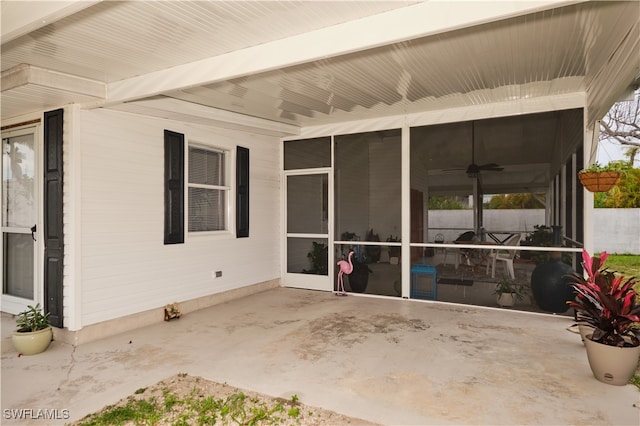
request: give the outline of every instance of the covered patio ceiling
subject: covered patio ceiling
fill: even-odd
[[[470,118],[476,119],[585,108],[586,123],[579,119],[579,131],[592,126],[626,90],[640,82],[640,2],[546,1],[519,2],[489,1],[375,1],[197,2],[193,1],[129,2],[104,1],[58,2],[2,2],[2,120],[72,103],[88,109],[105,108],[170,119],[285,136],[296,136],[304,129],[321,128],[351,121],[382,120],[386,117],[431,114],[438,123],[468,121],[449,130],[465,132]],[[485,185],[515,180],[518,173],[527,172],[526,184],[543,188],[554,171],[553,156],[523,155],[545,139],[547,153],[564,154],[576,147],[564,147],[561,153],[548,149],[557,139],[558,119],[563,113],[553,115],[500,124],[500,120],[478,121],[477,163],[495,162],[505,166],[504,174],[483,175]],[[468,137],[453,137],[455,133],[441,136],[437,145],[450,153],[446,168],[466,167],[471,158]],[[447,112],[474,109],[482,111],[471,118]],[[554,137],[540,136],[544,132],[556,132]]]
[[[428,172],[429,195],[468,195],[473,193],[473,178],[466,173],[470,164],[483,165],[496,165],[496,167],[479,171],[479,179],[483,194],[496,194],[520,192],[545,193],[553,176],[562,163],[559,159],[568,157],[583,140],[583,109],[571,109],[488,119],[467,121],[411,128],[411,139],[412,155],[417,155],[422,161],[424,167]]]

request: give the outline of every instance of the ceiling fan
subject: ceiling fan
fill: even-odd
[[[481,171],[500,171],[504,170],[504,168],[495,163],[489,163],[481,165],[477,165],[475,162],[475,123],[476,122],[472,121],[472,161],[465,170],[466,174],[470,177],[478,177]]]

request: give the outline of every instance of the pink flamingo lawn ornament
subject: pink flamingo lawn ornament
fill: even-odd
[[[348,275],[352,273],[353,269],[353,265],[351,259],[354,253],[353,251],[350,251],[348,257],[348,262],[344,260],[337,261],[337,264],[340,269],[338,275],[338,290],[336,295],[341,296],[346,296],[347,294],[344,289],[343,277],[344,273]]]

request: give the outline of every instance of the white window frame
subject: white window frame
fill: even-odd
[[[208,235],[218,235],[229,234],[231,231],[231,222],[232,204],[231,188],[232,156],[230,150],[201,143],[188,141],[185,159],[185,183],[186,187],[185,196],[185,202],[186,210],[185,218],[187,234],[191,236]],[[224,229],[207,231],[196,231],[190,230],[190,226],[189,219],[190,215],[189,188],[199,188],[216,190],[220,190],[224,192],[225,207],[224,212]],[[224,176],[222,176],[224,185],[209,185],[205,184],[191,183],[189,177],[189,168],[191,152],[191,148],[224,154]]]

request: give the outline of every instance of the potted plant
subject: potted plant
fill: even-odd
[[[14,346],[19,353],[23,355],[32,355],[40,353],[47,349],[52,339],[52,329],[48,321],[49,313],[43,313],[39,303],[34,306],[29,305],[26,310],[18,314],[16,322],[17,329],[12,336],[12,341]]]
[[[354,254],[352,260],[353,268],[352,273],[347,276],[347,279],[352,292],[361,293],[365,291],[368,284],[369,274],[372,272],[368,265],[370,261],[366,254],[366,250],[363,250],[361,245],[351,245],[347,247],[347,253],[353,250]],[[346,232],[341,235],[342,241],[360,241],[360,238],[354,233]],[[341,254],[345,257],[344,253]]]
[[[603,166],[596,162],[589,167],[579,171],[578,176],[581,183],[586,189],[592,192],[607,192],[617,184],[621,176],[621,172],[618,164],[610,164]]]
[[[553,244],[553,231],[550,226],[542,225],[535,225],[533,230],[526,235],[524,241],[519,242],[521,246],[542,247],[551,247]],[[520,258],[534,261],[538,265],[548,262],[550,258],[550,252],[542,251],[522,250],[520,253]],[[562,253],[562,261],[567,264],[572,264],[572,255],[569,253]]]
[[[368,284],[369,275],[372,271],[368,265],[368,260],[361,250],[355,250],[355,254],[353,258],[353,271],[348,277],[349,284],[352,291],[358,293],[364,293]],[[354,249],[359,249],[359,246],[355,246]]]
[[[568,310],[567,301],[574,299],[574,292],[570,285],[571,283],[570,275],[575,272],[569,262],[564,260],[567,253],[553,251],[545,253],[546,261],[537,264],[530,277],[531,287],[533,297],[538,307],[544,311],[556,313],[563,313]],[[558,225],[551,226],[552,232],[552,242],[548,246],[555,247],[563,247],[562,227]]]
[[[578,323],[592,328],[592,333],[585,336],[584,341],[590,366],[595,377],[602,382],[617,385],[626,385],[636,370],[640,356],[640,306],[634,286],[637,282],[634,277],[628,278],[606,268],[605,263],[608,255],[605,251],[598,256],[591,257],[586,250],[582,250],[583,264],[586,275],[572,274],[572,286],[576,293],[576,299],[567,303],[576,310]]]
[[[515,280],[508,277],[503,277],[497,284],[494,292],[498,305],[502,307],[513,307],[517,301],[522,301],[524,297],[527,293],[525,287],[520,284]]]
[[[303,273],[321,275],[328,275],[328,246],[323,243],[312,241],[312,249],[307,253],[307,257],[311,265],[311,269],[309,270],[303,269]]]

